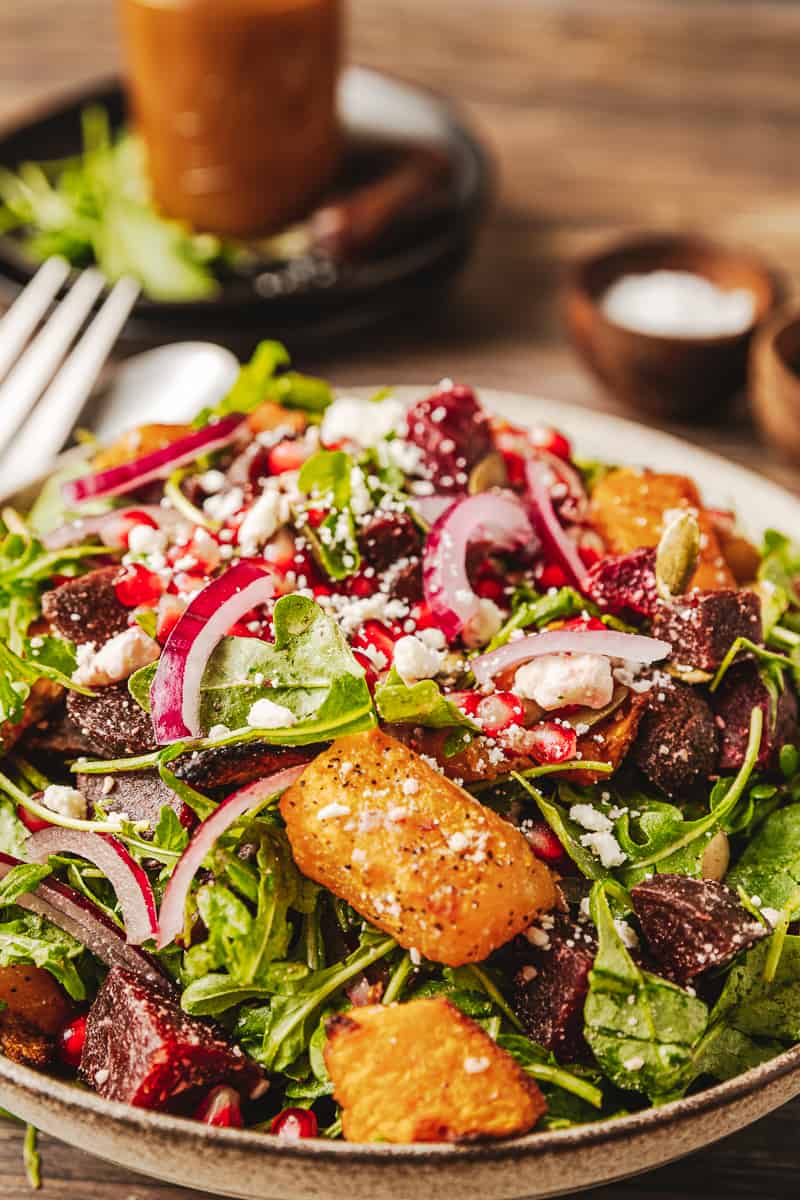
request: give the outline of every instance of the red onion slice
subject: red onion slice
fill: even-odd
[[[62,484],[62,494],[68,504],[79,504],[90,499],[121,494],[132,490],[152,480],[165,478],[177,468],[215,450],[222,448],[230,442],[245,418],[240,414],[232,414],[168,445],[132,461]]]
[[[103,544],[112,549],[124,549],[126,545],[125,537],[131,528],[130,513],[145,514],[153,520],[160,529],[172,532],[183,526],[188,527],[187,519],[171,508],[142,504],[131,508],[117,509],[110,512],[78,519],[61,526],[42,537],[43,544],[47,550],[57,550],[79,544],[91,536],[98,535]]]
[[[215,812],[198,826],[175,868],[166,888],[159,913],[157,947],[162,949],[175,939],[183,928],[186,901],[194,876],[218,840],[237,820],[267,799],[285,790],[301,776],[308,764],[304,763],[284,770],[256,782],[234,793],[223,801]]]
[[[561,525],[554,509],[549,487],[550,468],[541,461],[532,459],[525,463],[525,474],[532,517],[547,556],[558,564],[565,573],[569,582],[574,588],[579,589],[586,570],[576,546]]]
[[[580,472],[570,462],[549,451],[536,448],[536,459],[549,467],[557,481],[565,490],[563,497],[557,500],[554,505],[563,518],[571,522],[581,523],[586,517],[588,509],[588,499]]]
[[[483,541],[499,551],[524,546],[534,550],[539,541],[519,499],[510,493],[491,492],[465,498],[455,503],[439,517],[428,534],[423,555],[423,574],[425,597],[440,628],[448,639],[454,639],[480,612],[480,599],[473,590],[467,576],[466,557],[470,544]]]
[[[151,711],[156,738],[161,745],[200,734],[200,685],[208,661],[215,647],[241,616],[271,599],[275,593],[274,577],[261,566],[243,560],[197,592],[169,635],[160,659],[151,690]]]
[[[514,640],[491,652],[475,658],[470,665],[476,680],[480,686],[488,685],[499,673],[540,656],[560,653],[593,654],[648,664],[665,659],[671,652],[671,645],[664,641],[642,635],[606,630],[575,629],[546,631]]]
[[[80,942],[98,958],[110,967],[119,966],[147,979],[151,984],[166,991],[171,986],[154,958],[138,947],[128,943],[122,930],[110,920],[102,910],[81,894],[62,882],[49,878],[41,882],[34,893],[20,895],[15,901],[19,906],[46,918]],[[0,851],[0,879],[12,869],[22,864],[20,860]]]
[[[138,945],[157,934],[156,905],[150,882],[143,868],[133,859],[124,845],[112,836],[72,830],[54,826],[32,834],[24,844],[28,861],[45,863],[50,856],[65,853],[74,854],[91,862],[101,870],[112,885],[120,905],[128,943]]]

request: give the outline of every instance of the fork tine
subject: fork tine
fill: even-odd
[[[11,366],[21,353],[29,338],[55,298],[69,271],[69,265],[64,258],[54,257],[46,261],[19,295],[0,321],[0,380],[5,377]]]
[[[49,380],[84,322],[104,284],[104,277],[98,270],[90,269],[82,274],[74,286],[27,348],[0,387],[0,450],[5,449]]]
[[[0,458],[0,493],[8,497],[39,476],[66,442],[117,337],[137,299],[140,289],[135,279],[126,276],[116,284],[93,321],[35,407],[12,444]]]

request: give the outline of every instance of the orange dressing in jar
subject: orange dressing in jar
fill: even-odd
[[[268,232],[304,214],[335,173],[342,143],[336,114],[336,86],[341,54],[341,0],[120,0],[120,12],[129,76],[129,89],[136,129],[144,140],[154,201],[163,214],[188,221],[196,230],[243,236]]]

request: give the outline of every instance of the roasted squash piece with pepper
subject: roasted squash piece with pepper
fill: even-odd
[[[712,515],[705,510],[694,482],[686,476],[620,468],[609,472],[597,482],[591,496],[590,522],[600,535],[611,553],[624,554],[639,548],[657,546],[663,530],[666,515],[677,510],[690,508],[696,511],[701,537],[700,561],[690,586],[708,590],[735,587],[736,581],[722,551]]]
[[[416,999],[404,1004],[356,1008],[329,1020],[324,1058],[334,1086],[334,1096],[342,1108],[342,1131],[348,1141],[400,1143],[458,1141],[506,1137],[530,1131],[547,1108],[537,1084],[475,1023],[443,997]]]
[[[14,1061],[37,1067],[46,1066],[54,1056],[56,1037],[69,1021],[73,1012],[72,1006],[58,983],[48,971],[32,966],[16,965],[0,968],[0,1051]]]
[[[282,797],[281,809],[295,861],[302,872],[343,899],[370,922],[393,936],[404,948],[415,949],[430,960],[454,966],[480,961],[528,927],[539,913],[551,909],[556,901],[556,886],[546,866],[536,859],[522,834],[400,742],[378,730],[340,738],[308,766],[302,776]]]

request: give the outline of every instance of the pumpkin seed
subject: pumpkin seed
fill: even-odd
[[[693,513],[687,510],[674,517],[664,529],[657,548],[655,572],[658,594],[663,600],[670,600],[684,593],[695,571],[700,549],[700,532],[697,520]]]
[[[471,496],[488,491],[493,487],[505,487],[509,482],[503,457],[499,452],[493,451],[475,465],[470,473],[468,483],[468,491]]]

